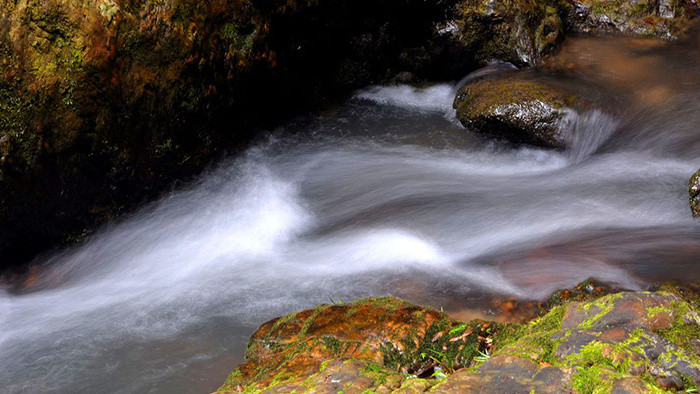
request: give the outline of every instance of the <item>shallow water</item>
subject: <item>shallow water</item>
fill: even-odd
[[[32,292],[18,294],[7,290],[0,295],[0,382],[4,392],[201,392],[215,389],[241,360],[246,340],[257,326],[272,317],[325,302],[389,294],[451,310],[488,308],[490,296],[505,295],[536,299],[592,276],[636,290],[663,279],[700,280],[700,223],[690,219],[686,181],[700,165],[700,97],[696,78],[699,61],[695,41],[667,47],[614,41],[620,48],[587,61],[566,58],[612,44],[606,39],[572,39],[564,51],[565,71],[525,75],[580,91],[601,108],[577,116],[570,127],[573,149],[562,152],[511,145],[465,131],[455,120],[451,105],[456,85],[440,84],[419,88],[404,86],[366,88],[345,104],[293,122],[279,130],[272,131],[243,156],[220,164],[186,190],[177,192],[102,231],[81,247],[44,259],[47,265]],[[693,75],[681,83],[669,76],[646,84],[647,74],[621,81],[613,65],[633,62],[640,56],[651,56],[659,66],[646,66],[646,73],[658,73],[664,68],[674,75]],[[641,92],[651,85],[664,87],[665,94],[650,100]]]

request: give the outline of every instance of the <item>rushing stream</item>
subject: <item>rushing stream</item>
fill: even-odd
[[[202,392],[215,389],[242,359],[247,338],[259,324],[275,316],[320,303],[389,294],[455,311],[481,308],[488,314],[489,296],[506,295],[535,299],[591,276],[639,289],[656,280],[700,280],[700,222],[692,221],[688,205],[687,180],[700,165],[700,73],[697,41],[663,47],[652,41],[579,38],[566,44],[560,61],[575,64],[569,71],[546,74],[524,73],[529,78],[545,78],[589,96],[600,107],[579,115],[570,126],[575,147],[565,152],[514,146],[466,131],[455,121],[452,106],[456,85],[440,84],[422,87],[388,86],[366,88],[342,105],[298,120],[265,136],[244,155],[220,164],[194,184],[103,230],[82,246],[45,259],[47,267],[31,292],[0,292],[0,392]]]

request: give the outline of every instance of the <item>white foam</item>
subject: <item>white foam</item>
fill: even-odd
[[[440,112],[449,115],[454,115],[454,110],[452,107],[454,99],[454,86],[449,84],[441,84],[423,88],[414,87],[409,85],[383,86],[373,86],[359,91],[355,93],[354,98],[358,99],[367,100],[385,105],[390,105],[413,110],[430,111]]]

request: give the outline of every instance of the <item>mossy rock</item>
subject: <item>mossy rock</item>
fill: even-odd
[[[565,8],[556,0],[515,0],[511,1],[467,0],[457,4],[456,24],[459,28],[458,36],[462,44],[470,50],[475,58],[482,63],[497,60],[508,61],[517,65],[535,66],[543,56],[553,52],[564,37],[565,23],[562,17],[565,15]]]
[[[433,382],[406,382],[412,378],[430,377],[438,371],[448,373],[471,365],[473,359],[489,349],[495,338],[508,332],[508,327],[501,324],[481,321],[461,323],[436,310],[417,306],[392,297],[363,299],[347,304],[325,305],[276,319],[262,325],[251,338],[246,354],[247,362],[234,372],[219,391],[240,390],[251,392],[287,388],[308,389],[311,382],[319,383],[329,363],[350,363],[358,367],[344,368],[345,384],[353,385],[357,388],[377,390],[381,385],[397,389],[403,386],[432,386]],[[364,376],[372,379],[360,379]]]
[[[689,182],[690,207],[694,218],[700,218],[700,169],[691,178]]]
[[[454,102],[457,117],[464,126],[473,131],[502,137],[516,143],[524,143],[547,147],[563,149],[568,147],[569,141],[562,128],[562,123],[573,108],[578,105],[579,99],[542,83],[511,78],[481,80],[468,84],[459,90]]]
[[[553,393],[570,392],[585,393],[694,391],[700,383],[700,316],[694,306],[698,304],[698,294],[688,288],[665,285],[655,292],[627,292],[605,295],[593,300],[571,301],[556,296],[556,305],[540,317],[528,323],[504,325],[476,321],[460,323],[435,310],[419,307],[394,298],[370,298],[343,305],[322,305],[314,309],[293,314],[266,323],[252,336],[247,355],[248,362],[235,371],[221,388],[220,392],[414,392]],[[602,294],[601,289],[587,290],[587,294]],[[578,288],[588,288],[591,282],[587,281]],[[588,299],[582,295],[573,299]]]
[[[690,20],[696,13],[696,7],[688,1],[680,0],[639,0],[635,1],[625,0],[573,0],[571,4],[571,9],[569,18],[571,26],[575,30],[584,32],[597,31],[613,32],[670,39],[676,39],[686,31],[690,24]]]

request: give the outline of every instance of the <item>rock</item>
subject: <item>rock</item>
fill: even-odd
[[[220,391],[234,390],[239,387],[253,389],[278,389],[280,384],[289,389],[313,382],[328,387],[328,378],[343,387],[350,384],[361,391],[367,389],[377,390],[380,385],[397,389],[401,387],[407,392],[431,382],[406,384],[406,373],[417,376],[430,375],[439,367],[448,372],[467,366],[480,351],[487,351],[490,341],[486,339],[497,335],[502,325],[479,321],[460,323],[437,311],[412,305],[404,301],[390,298],[370,298],[343,305],[326,305],[273,320],[261,326],[252,337],[246,353],[247,362],[231,375]],[[335,360],[352,360],[353,368],[343,367],[329,375],[329,366],[338,364]]]
[[[690,205],[692,213],[694,218],[700,218],[700,169],[691,178],[689,182]]]
[[[457,11],[456,22],[459,40],[473,55],[482,64],[495,60],[503,60],[519,65],[536,65],[541,57],[552,52],[564,36],[565,24],[562,18],[563,10],[558,1],[527,0],[503,1],[481,0],[466,0],[456,6]]]
[[[454,102],[454,107],[457,112],[457,117],[464,126],[473,131],[502,137],[516,143],[525,143],[547,147],[565,149],[569,143],[567,136],[562,132],[563,124],[573,106],[577,105],[578,99],[542,83],[511,78],[495,79],[485,79],[470,83],[460,89]]]
[[[584,32],[596,31],[615,32],[645,36],[652,36],[670,39],[678,38],[689,26],[689,21],[694,14],[697,7],[689,2],[682,0],[639,0],[635,1],[625,0],[572,0],[569,19],[573,30]]]
[[[439,312],[392,298],[371,298],[344,305],[325,305],[268,322],[253,335],[247,353],[247,362],[232,374],[220,390],[252,392],[396,392],[400,393],[435,392],[522,393],[603,392],[626,393],[658,392],[665,389],[690,390],[700,383],[700,355],[693,344],[700,335],[700,321],[695,307],[700,299],[692,289],[664,286],[663,291],[616,293],[589,300],[566,302],[559,296],[555,297],[561,305],[552,306],[549,312],[530,322],[522,324],[489,324],[482,321],[460,323]],[[661,324],[656,317],[662,314],[666,316]]]
[[[611,394],[633,394],[644,393],[649,392],[642,380],[636,377],[629,377],[627,378],[616,379],[613,384]]]

